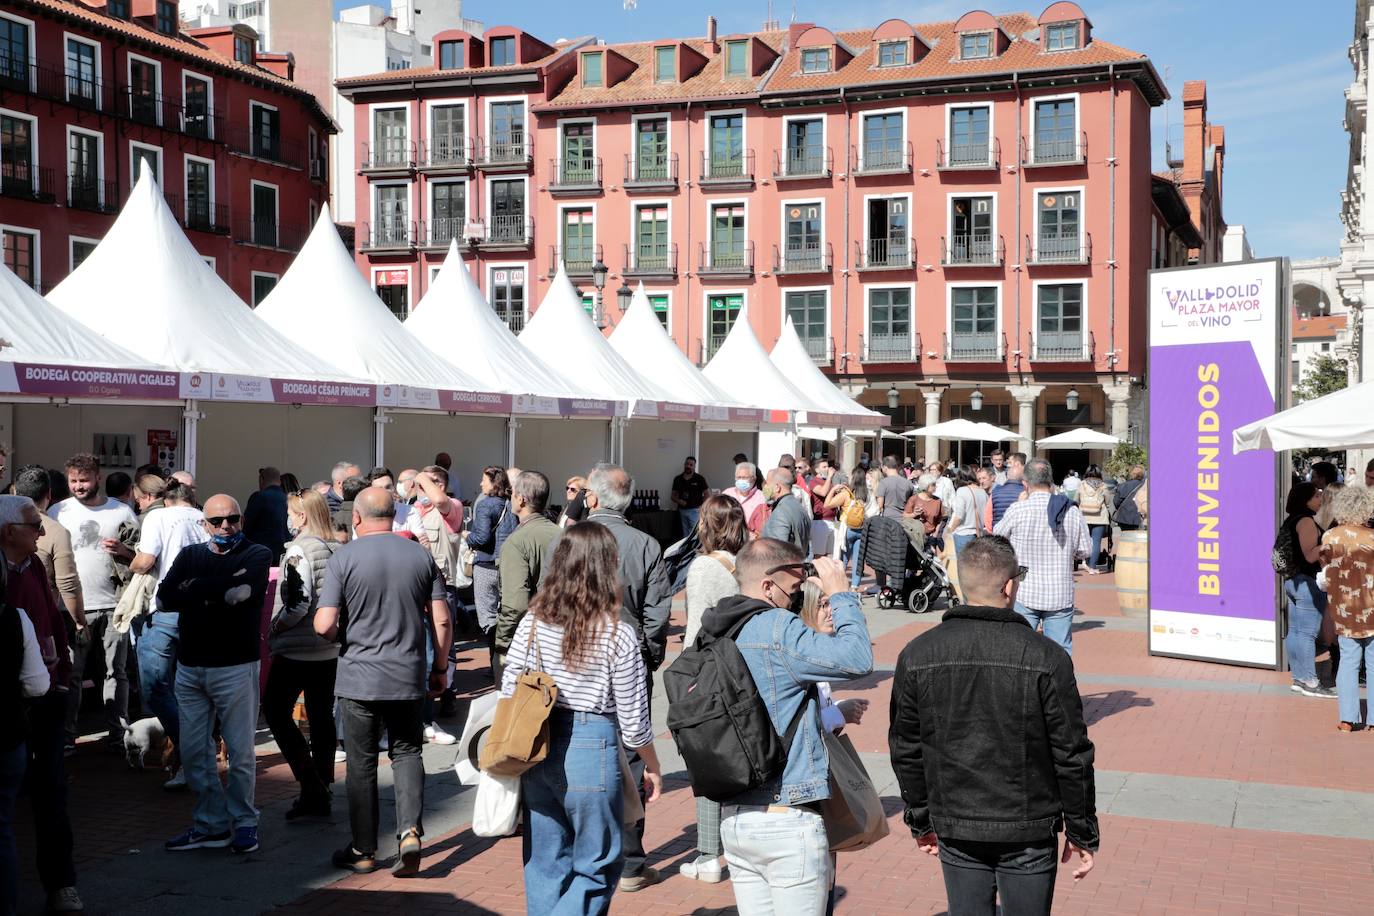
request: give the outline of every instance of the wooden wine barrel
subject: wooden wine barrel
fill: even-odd
[[[1148,534],[1146,530],[1122,531],[1117,544],[1115,572],[1119,606],[1122,616],[1142,619],[1148,615],[1149,605],[1148,596],[1149,574]]]

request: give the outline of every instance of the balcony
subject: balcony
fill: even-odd
[[[634,247],[627,244],[622,246],[625,267],[622,274],[625,279],[676,279],[678,272],[678,245]]]
[[[1087,139],[1085,131],[1076,139],[1047,139],[1037,138],[1034,144],[1022,140],[1023,157],[1022,166],[1026,168],[1038,167],[1083,165],[1086,161]]]
[[[870,239],[866,242],[855,242],[856,257],[855,261],[857,269],[862,271],[891,270],[908,270],[913,267],[914,257],[914,249],[909,238],[904,236]]]
[[[469,242],[468,223],[463,218],[451,217],[442,217],[420,222],[418,228],[418,237],[420,246],[429,249],[446,249],[454,239],[462,246]]]
[[[403,220],[389,220],[378,223],[362,223],[358,237],[360,251],[379,253],[393,253],[408,252],[416,248],[417,234],[416,222]]]
[[[177,101],[160,93],[130,86],[122,85],[117,88],[118,115],[147,126],[164,127],[170,130],[182,130],[181,107]]]
[[[437,174],[448,173],[465,172],[472,167],[474,158],[474,146],[472,140],[461,135],[441,135],[430,139],[422,144],[419,168],[423,171]]]
[[[114,181],[101,181],[92,176],[78,174],[69,177],[67,191],[67,204],[68,208],[107,214],[117,212],[119,203],[118,198],[118,183]]]
[[[1036,237],[1027,236],[1025,240],[1027,263],[1031,265],[1085,265],[1091,263],[1092,242],[1090,233],[1082,233],[1042,232]]]
[[[532,165],[532,153],[528,139],[520,131],[507,134],[501,134],[491,138],[485,145],[478,141],[477,145],[479,152],[475,164],[478,169],[491,172],[502,171],[515,171],[527,169]]]
[[[413,173],[416,167],[416,145],[413,141],[397,140],[389,140],[378,144],[363,142],[362,147],[362,156],[358,170],[359,174],[374,177],[405,177]]]
[[[626,192],[675,191],[678,187],[678,158],[677,154],[647,158],[636,158],[626,153],[624,159],[624,177],[623,186]]]
[[[569,249],[556,246],[549,246],[549,266],[547,275],[550,279],[556,276],[558,267],[562,264],[569,278],[575,280],[591,279],[593,266],[602,260],[603,252],[602,246],[598,244],[592,247],[580,246]]]
[[[941,240],[941,266],[946,267],[993,267],[1002,266],[1004,255],[1004,246],[1000,237],[994,238],[991,234],[975,233],[971,234],[958,234]]]
[[[277,134],[268,135],[246,128],[234,128],[227,131],[228,146],[235,153],[289,168],[303,170],[306,159],[302,143],[284,140]]]
[[[205,140],[221,140],[224,135],[224,119],[222,114],[211,109],[202,107],[190,108],[183,106],[180,112],[180,123],[182,132],[190,136]]]
[[[0,162],[0,196],[50,204],[56,200],[53,171],[50,167],[34,165],[26,160]]]
[[[181,194],[165,193],[164,197],[175,218],[185,229],[218,234],[230,234],[230,226],[228,205],[221,203],[211,204],[208,200],[194,199],[190,201],[189,206],[185,205]]]
[[[975,144],[963,143],[951,143],[947,148],[942,140],[937,140],[937,169],[943,171],[961,171],[994,170],[1000,167],[1000,142],[994,138],[990,143]]]
[[[234,221],[232,236],[236,243],[282,251],[295,252],[300,250],[306,237],[306,230],[298,226],[282,224],[270,219],[252,218],[241,218]]]
[[[745,150],[735,155],[719,157],[712,156],[707,150],[701,153],[701,168],[699,184],[703,190],[751,189],[755,183],[754,154],[753,150]]]
[[[745,279],[754,277],[754,243],[750,240],[738,245],[699,244],[698,276],[704,279]]]
[[[482,232],[479,238],[479,247],[488,250],[522,250],[531,247],[533,236],[533,221],[531,217],[521,216],[499,215],[482,224]]]
[[[1062,332],[1028,334],[1029,350],[1032,362],[1078,363],[1086,362],[1090,363],[1095,361],[1095,339],[1090,331],[1085,335],[1082,331]]]
[[[806,352],[813,362],[823,366],[833,362],[833,352],[830,338],[826,336],[800,335],[799,338]]]
[[[995,332],[957,333],[944,335],[945,362],[982,363],[994,363],[1004,361],[1005,352],[1001,335]]]
[[[773,180],[778,181],[829,179],[832,174],[832,151],[827,148],[823,150],[809,149],[791,149],[773,152]]]
[[[901,144],[880,146],[865,149],[861,152],[855,147],[852,165],[853,174],[857,177],[904,174],[910,173],[912,168],[912,147],[910,141]]]
[[[511,332],[518,335],[524,328],[527,320],[524,312],[506,312],[498,309],[494,309],[499,319],[508,326]]]
[[[602,192],[602,161],[600,157],[593,158],[551,159],[549,163],[548,192],[554,196],[562,196],[596,194]]]
[[[832,246],[828,242],[824,246],[816,245],[798,247],[788,246],[782,247],[773,245],[773,274],[779,276],[829,273],[832,269],[833,261]]]
[[[877,363],[904,363],[919,362],[921,354],[920,334],[870,334],[863,338],[863,360],[864,364]]]

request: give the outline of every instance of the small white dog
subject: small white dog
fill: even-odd
[[[157,765],[161,767],[166,743],[165,731],[157,717],[145,717],[131,724],[121,719],[121,723],[124,727],[124,746],[127,764],[132,768],[141,770],[145,768],[144,761],[148,754],[157,752]]]

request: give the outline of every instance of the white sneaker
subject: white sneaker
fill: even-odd
[[[723,868],[718,858],[699,857],[695,860],[682,863],[680,867],[680,873],[685,877],[711,884],[720,883],[723,875]]]
[[[457,738],[449,733],[436,723],[425,727],[424,734],[425,740],[439,745],[452,745],[457,742]]]
[[[163,789],[173,791],[186,788],[187,785],[184,768],[179,768],[163,785]]]
[[[347,756],[345,749],[336,749],[334,756],[334,762],[337,764],[346,762]]]

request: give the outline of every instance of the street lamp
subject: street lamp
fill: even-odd
[[[628,310],[633,296],[633,291],[629,286],[627,282],[623,281],[621,286],[616,293],[620,311],[622,315]]]
[[[593,316],[595,325],[599,329],[604,329],[607,323],[605,318],[603,300],[603,294],[609,270],[599,257],[591,268],[591,276],[596,291],[594,312]]]
[[[1065,406],[1070,412],[1078,410],[1080,395],[1076,389],[1072,388],[1066,394]]]
[[[983,406],[984,397],[980,388],[975,388],[970,397],[970,406],[973,411],[980,411]]]
[[[900,393],[894,383],[887,392],[887,402],[889,409],[894,410],[898,408],[900,399]]]

